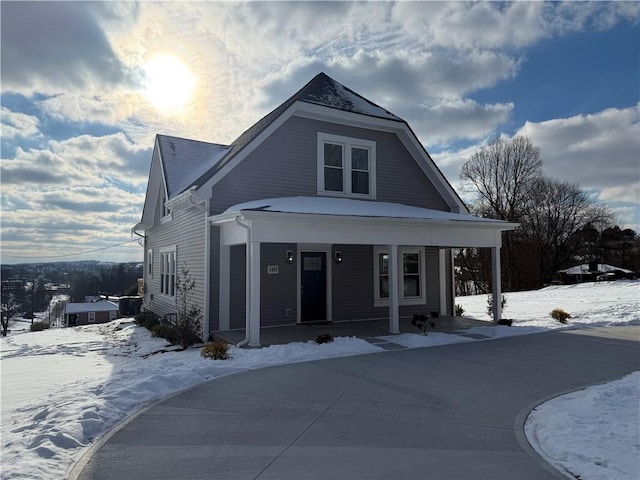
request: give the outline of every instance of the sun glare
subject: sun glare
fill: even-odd
[[[176,113],[183,109],[187,104],[192,96],[196,81],[189,69],[181,60],[174,56],[164,54],[153,57],[146,63],[145,68],[146,79],[145,86],[145,95],[149,102],[161,111],[169,113]]]

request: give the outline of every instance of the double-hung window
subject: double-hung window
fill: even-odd
[[[175,248],[160,250],[160,293],[169,296],[175,296],[176,266],[176,252]]]
[[[318,137],[318,193],[341,196],[349,196],[367,198],[375,198],[375,184],[376,144],[372,141],[329,134],[319,132]]]
[[[424,257],[424,249],[420,247],[402,247],[398,249],[399,254],[398,263],[398,280],[400,285],[399,300],[400,305],[422,304],[426,301],[425,288]],[[389,267],[389,253],[386,247],[374,247],[374,297],[376,306],[388,305],[389,299],[389,278],[390,274]]]

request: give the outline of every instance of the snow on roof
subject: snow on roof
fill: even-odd
[[[95,302],[73,303],[67,303],[65,309],[65,314],[75,314],[87,312],[94,312],[117,311],[119,310],[119,306],[116,303],[106,300]]]
[[[395,203],[371,201],[326,197],[310,197],[298,196],[294,197],[273,198],[240,203],[229,208],[223,213],[228,214],[244,211],[261,211],[308,214],[369,217],[415,219],[453,221],[462,221],[480,223],[505,223],[498,220],[479,217],[471,215],[430,209]]]
[[[164,135],[157,135],[158,143],[165,173],[169,199],[181,193],[194,184],[195,180],[212,168],[225,154],[230,148],[229,146]]]
[[[588,263],[568,268],[563,270],[559,270],[558,272],[570,275],[590,274],[599,273],[604,273],[611,272],[620,271],[624,273],[634,273],[633,271],[618,267],[607,264],[597,264],[596,270],[590,270]]]

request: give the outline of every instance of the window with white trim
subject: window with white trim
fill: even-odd
[[[95,323],[95,315],[96,315],[95,311],[91,311],[89,312],[88,313],[88,323]]]
[[[166,194],[163,192],[161,199],[161,223],[171,220],[172,216],[172,210],[165,204],[168,200]]]
[[[166,295],[174,297],[175,296],[176,280],[176,252],[175,248],[160,250],[160,293]]]
[[[318,166],[317,175],[318,179],[317,186],[319,193],[341,196],[349,196],[365,198],[375,198],[376,179],[375,175],[376,155],[376,143],[372,141],[318,132],[318,157],[317,162]]]
[[[147,252],[146,266],[147,276],[149,278],[153,278],[153,249],[148,249]]]
[[[420,247],[399,247],[398,252],[398,279],[400,287],[399,305],[421,304],[426,301],[424,263],[424,249]],[[374,247],[374,297],[376,306],[388,305],[389,299],[389,253],[386,247]]]
[[[111,321],[116,319],[117,315],[118,312],[113,310],[109,312],[109,320]]]

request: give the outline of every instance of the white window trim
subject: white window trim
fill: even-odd
[[[415,247],[407,246],[398,248],[397,272],[399,287],[399,305],[422,305],[426,303],[426,290],[425,247]],[[420,291],[421,295],[417,297],[404,297],[404,275],[402,270],[403,266],[403,254],[417,253],[419,256]],[[381,253],[389,253],[389,249],[385,246],[375,246],[373,259],[374,267],[374,307],[389,306],[389,299],[380,297],[379,281],[380,277],[379,264],[378,258]]]
[[[115,320],[117,316],[117,312],[113,310],[111,311],[109,311],[109,320],[111,321]]]
[[[96,321],[96,313],[95,311],[91,311],[89,312],[88,313],[88,323],[95,323]]]
[[[153,248],[152,250],[151,248],[147,250],[147,256],[146,261],[147,259],[146,270],[146,275],[148,279],[153,279]]]
[[[161,211],[161,224],[165,223],[171,220],[172,220],[172,209],[166,206],[166,203],[168,200],[166,193],[163,192],[161,198],[161,203],[160,207]]]
[[[159,256],[158,254],[159,262],[159,294],[164,297],[174,299],[176,295],[177,261],[177,250],[175,245],[170,247],[164,247],[159,250]],[[164,292],[164,275],[168,274],[171,280],[171,264],[169,264],[169,272],[165,273],[164,268],[165,264],[164,260],[164,256],[173,253],[173,289],[171,289],[171,284],[169,284],[169,292]],[[172,290],[174,294],[171,294]]]
[[[317,137],[317,191],[319,195],[326,195],[342,197],[348,197],[372,199],[376,199],[376,142],[368,140],[330,134],[322,132],[318,132]],[[343,146],[343,192],[325,190],[324,171],[324,143],[339,144]],[[370,153],[369,162],[369,194],[352,193],[351,175],[352,171],[351,160],[351,147],[360,147],[368,149]]]

